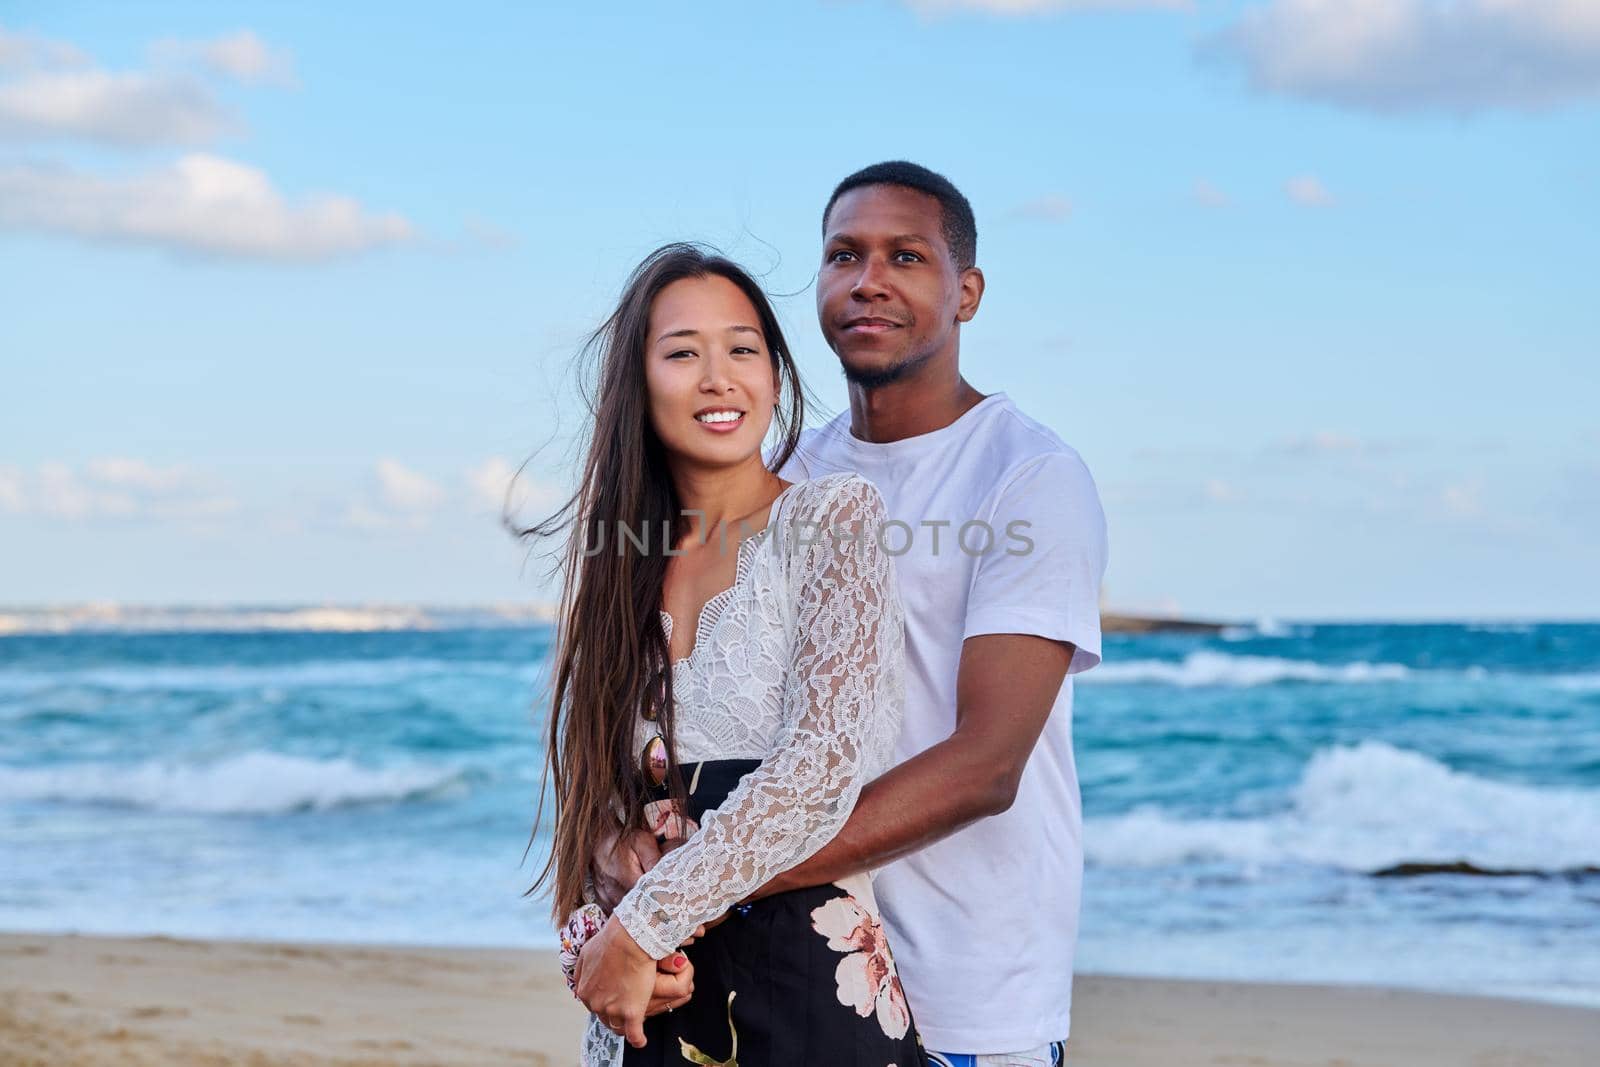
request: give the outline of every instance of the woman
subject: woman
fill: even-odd
[[[580,950],[576,991],[593,1013],[583,1052],[585,1065],[752,1064],[767,1067],[807,1064],[921,1065],[923,1060],[867,877],[740,902],[821,848],[847,820],[862,785],[889,767],[903,700],[903,614],[890,559],[877,540],[884,506],[875,486],[849,472],[789,484],[775,475],[795,449],[803,413],[801,383],[773,312],[760,288],[735,264],[688,245],[670,245],[652,254],[630,277],[618,307],[593,338],[599,359],[594,428],[578,494],[540,532],[572,513],[553,677],[548,765],[557,809],[554,850],[540,882],[553,875],[557,918],[586,902],[596,849],[630,828],[648,827],[680,843],[640,880]],[[658,966],[682,948],[694,966],[694,995],[674,1010],[644,1018]],[[763,462],[761,445],[775,421],[781,441],[772,470]]]

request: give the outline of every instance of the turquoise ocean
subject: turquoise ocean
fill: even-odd
[[[1077,679],[1074,733],[1085,808],[1086,881],[1078,961],[1080,972],[1368,983],[1600,1004],[1600,624],[1330,624],[1263,622],[1213,634],[1107,637],[1102,665]],[[531,831],[542,763],[540,688],[551,636],[547,625],[421,613],[402,629],[354,633],[253,629],[244,612],[229,625],[168,631],[92,626],[0,637],[0,930],[542,947],[555,943],[544,902],[524,895],[547,845]]]

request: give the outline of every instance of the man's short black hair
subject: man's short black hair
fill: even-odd
[[[823,231],[826,236],[827,218],[840,196],[857,188],[874,185],[894,185],[924,193],[936,199],[941,207],[941,228],[958,270],[964,270],[975,266],[977,236],[975,218],[968,199],[945,177],[920,165],[905,161],[888,161],[871,165],[854,172],[838,184],[828,201],[823,214]]]

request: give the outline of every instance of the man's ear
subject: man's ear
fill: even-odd
[[[962,271],[959,279],[960,297],[956,317],[956,322],[965,323],[974,318],[978,310],[985,289],[985,279],[980,269],[975,266]]]

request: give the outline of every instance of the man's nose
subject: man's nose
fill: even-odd
[[[875,258],[869,258],[864,261],[851,289],[851,296],[855,299],[866,301],[886,298],[889,294],[885,278],[886,265]]]

